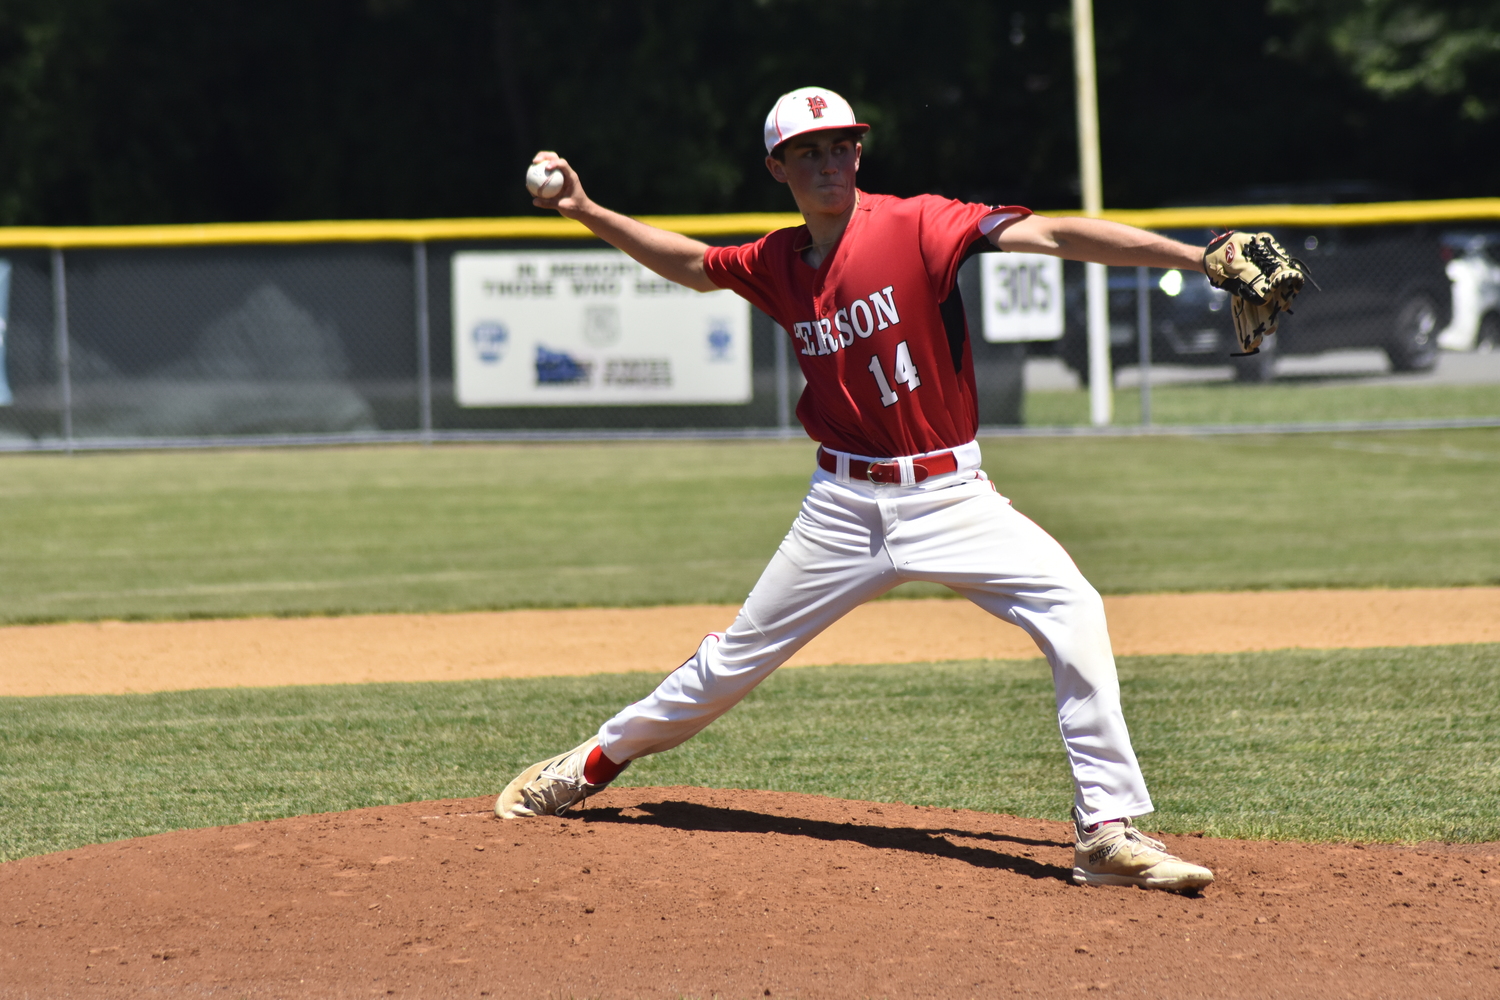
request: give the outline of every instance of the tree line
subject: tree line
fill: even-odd
[[[870,125],[861,185],[897,195],[923,192],[1056,209],[1078,205],[1069,5],[1063,0],[586,0],[564,7],[483,0],[0,0],[0,223],[45,225],[514,215],[534,212],[520,180],[534,150],[554,147],[578,166],[597,200],[633,214],[790,209],[790,201],[762,168],[761,119],[778,93],[810,82],[840,90]],[[1267,0],[1207,6],[1199,0],[1098,0],[1095,8],[1106,205],[1148,207],[1327,187],[1346,196],[1475,197],[1499,193],[1500,0]]]

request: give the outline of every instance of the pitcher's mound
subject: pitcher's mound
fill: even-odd
[[[1082,990],[1137,997],[1394,996],[1500,996],[1500,845],[1394,847],[1326,846],[1167,838],[1173,851],[1214,868],[1219,880],[1198,899],[1122,888],[1089,889],[1071,884],[1071,832],[1065,824],[978,813],[762,792],[655,788],[606,790],[574,818],[500,822],[490,812],[494,798],[403,805],[162,835],[0,864],[0,996],[60,996],[680,998],[1072,996]]]

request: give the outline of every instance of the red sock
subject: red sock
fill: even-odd
[[[584,770],[584,779],[591,785],[601,785],[610,782],[625,769],[629,762],[621,763],[616,763],[603,754],[602,749],[596,745],[591,751],[585,763]]]

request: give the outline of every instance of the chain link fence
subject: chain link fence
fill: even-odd
[[[597,240],[545,238],[394,239],[6,248],[0,237],[0,450],[114,447],[609,436],[772,436],[801,434],[792,413],[802,384],[789,340],[765,315],[753,312],[750,333],[750,398],[743,403],[610,406],[463,406],[456,402],[452,280],[454,254],[479,250],[597,248]],[[1118,425],[1191,427],[1298,422],[1500,423],[1500,351],[1500,278],[1495,239],[1479,225],[1279,226],[1281,239],[1307,262],[1322,290],[1310,289],[1264,355],[1231,363],[1227,300],[1198,274],[1112,269],[1109,278],[1111,345]],[[1015,433],[1077,430],[1088,423],[1082,268],[1064,268],[1062,337],[1029,343],[992,343],[981,336],[986,317],[975,263],[961,273],[985,428]],[[1282,390],[1262,412],[1227,387]],[[1328,390],[1362,388],[1370,399],[1341,403]],[[714,233],[712,242],[740,243],[756,234]],[[1204,233],[1178,227],[1171,234],[1202,243]],[[1342,372],[1326,359],[1341,355],[1354,367]],[[1401,378],[1425,391],[1401,397]]]
[[[1094,431],[1290,429],[1342,427],[1494,426],[1500,412],[1500,252],[1500,200],[1478,199],[1464,202],[1404,203],[1337,206],[1291,205],[1119,212],[1121,219],[1199,246],[1229,226],[1250,231],[1270,229],[1291,253],[1305,262],[1313,279],[1257,355],[1236,359],[1228,294],[1212,288],[1201,273],[1121,268],[1108,270],[1108,342],[1114,397],[1113,427]],[[1062,338],[1031,353],[1049,355],[1050,366],[1033,365],[1027,372],[1027,424],[1080,424],[1089,419],[1076,389],[1090,382],[1083,265],[1070,263],[1064,269],[1068,318]]]
[[[785,337],[765,314],[751,312],[751,399],[738,405],[461,406],[455,398],[452,273],[454,253],[491,249],[560,249],[559,241],[471,241],[395,242],[0,251],[11,270],[5,369],[11,399],[0,407],[0,448],[18,450],[181,445],[309,443],[333,440],[486,439],[624,434],[767,436],[801,434],[792,413],[803,383]],[[981,345],[975,359],[991,423],[1019,423],[1022,353],[1012,345]]]

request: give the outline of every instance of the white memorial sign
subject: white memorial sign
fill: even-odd
[[[701,294],[661,278],[616,250],[459,252],[453,256],[452,285],[456,398],[462,406],[506,406],[743,403],[751,399],[750,306],[729,290]]]
[[[1063,272],[1061,259],[1046,255],[1011,253],[987,253],[979,255],[980,265],[984,340],[991,342],[1010,342],[1060,339],[1063,332]]]

